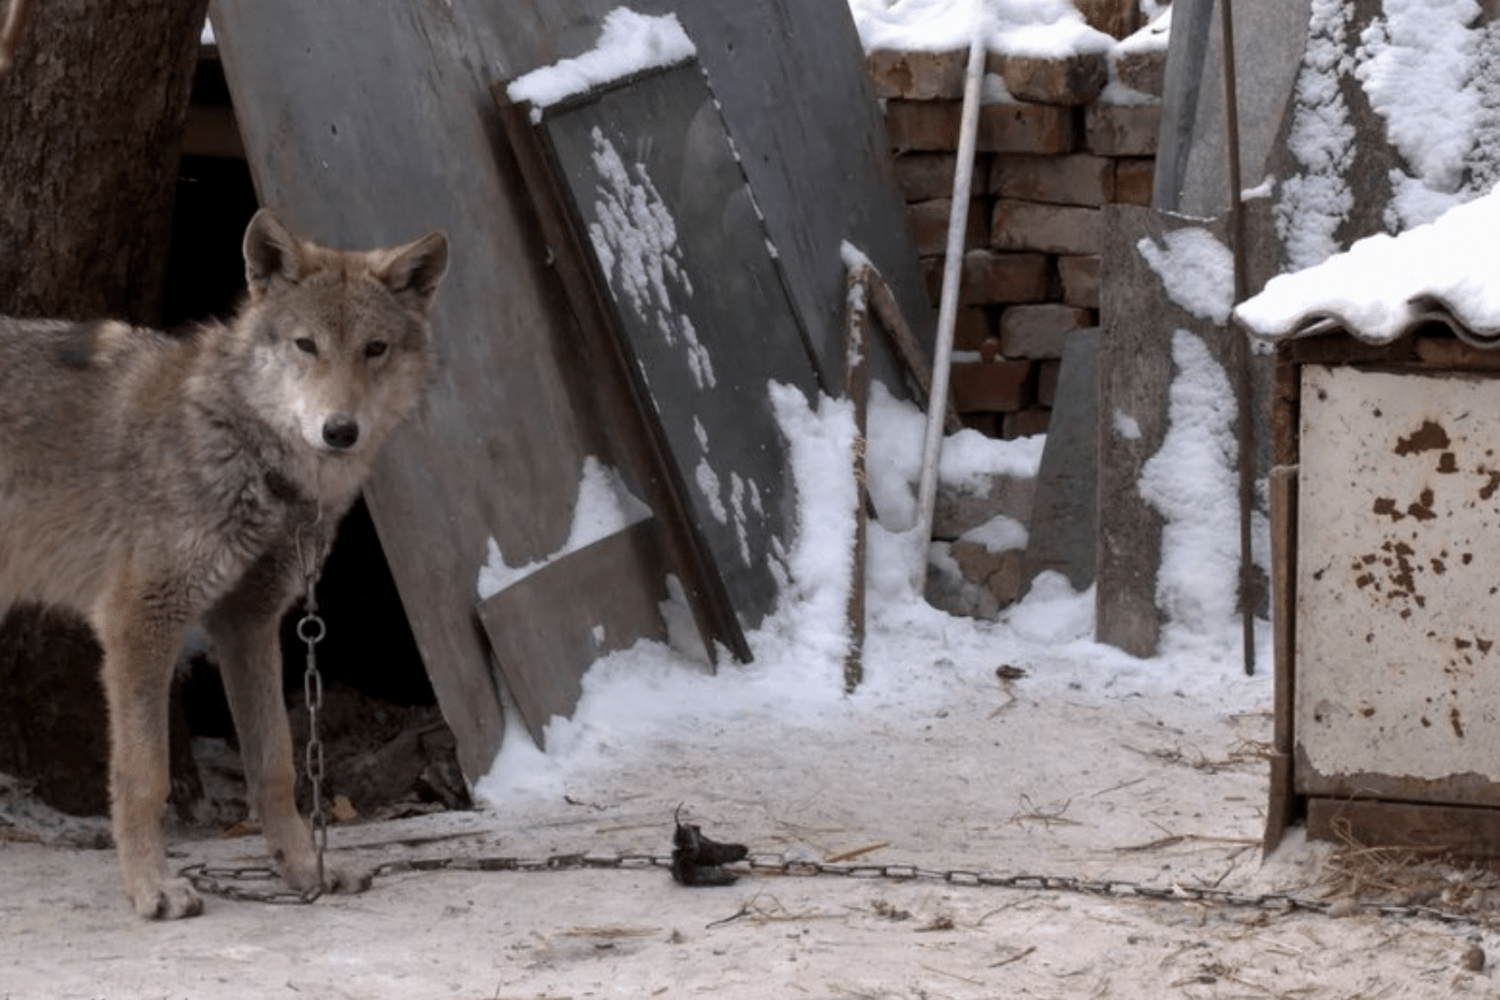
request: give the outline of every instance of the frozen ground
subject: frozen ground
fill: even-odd
[[[355,997],[559,1000],[566,997],[1160,998],[1173,997],[1421,998],[1495,994],[1494,973],[1464,968],[1473,937],[1493,951],[1496,935],[1427,919],[1272,912],[1189,902],[1104,899],[1074,893],[956,886],[937,881],[750,875],[729,888],[681,889],[662,868],[534,873],[414,872],[381,876],[368,894],[283,907],[210,898],[203,918],[164,925],[135,919],[122,899],[111,851],[0,842],[0,998],[134,998]],[[909,703],[857,696],[827,713],[821,724],[782,726],[770,715],[712,724],[689,741],[672,735],[612,745],[608,764],[570,775],[563,795],[523,797],[501,809],[335,829],[332,850],[378,863],[423,857],[543,857],[562,852],[667,854],[677,804],[712,837],[746,842],[755,854],[1009,874],[1034,873],[1189,887],[1326,894],[1321,852],[1295,841],[1263,868],[1258,847],[1266,792],[1267,684],[1233,679],[1178,692],[1143,664],[1049,654],[1044,644],[1018,645],[997,636],[992,653],[915,641],[890,665],[943,678]],[[254,863],[259,840],[179,840],[175,862]],[[1002,681],[998,666],[1021,667],[1027,676]]]

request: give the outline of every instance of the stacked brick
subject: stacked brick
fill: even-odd
[[[1077,54],[1060,59],[989,54],[987,72],[999,76],[1012,99],[985,104],[980,111],[976,162],[969,210],[951,385],[956,405],[972,427],[1007,438],[1045,431],[1054,397],[1062,345],[1069,331],[1098,324],[1102,211],[1107,203],[1148,204],[1151,194],[1164,53],[1116,55],[1112,68],[1118,85],[1105,92],[1111,75],[1111,53]],[[872,52],[868,54],[869,71],[884,105],[899,180],[907,200],[910,230],[924,262],[930,298],[937,305],[947,236],[967,52]]]

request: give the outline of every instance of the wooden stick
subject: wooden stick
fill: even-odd
[[[863,679],[862,652],[866,629],[865,569],[867,538],[867,502],[866,443],[869,379],[867,278],[874,270],[865,263],[846,272],[846,394],[853,406],[856,429],[851,456],[856,484],[854,549],[850,585],[846,609],[850,638],[843,671],[846,693],[853,693]]]
[[[29,0],[10,0],[5,20],[0,27],[0,75],[6,74],[13,65],[15,53],[29,14]]]

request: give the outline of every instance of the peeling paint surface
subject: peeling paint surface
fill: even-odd
[[[1302,369],[1301,466],[1298,521],[1295,728],[1297,743],[1319,775],[1377,774],[1431,781],[1469,774],[1500,782],[1500,458],[1500,378],[1382,373],[1306,364]]]

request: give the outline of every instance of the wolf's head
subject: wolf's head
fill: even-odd
[[[296,238],[267,210],[259,211],[246,230],[243,246],[249,292],[246,306],[234,325],[242,358],[242,388],[247,401],[269,424],[318,454],[330,457],[368,455],[421,400],[431,363],[429,307],[448,264],[448,243],[445,234],[436,231],[406,245],[362,252],[333,250]]]

